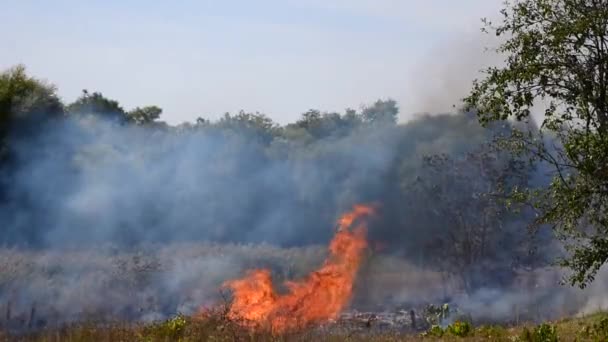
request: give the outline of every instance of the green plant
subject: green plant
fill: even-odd
[[[441,337],[443,336],[445,332],[440,326],[436,325],[432,325],[431,328],[421,334],[421,337]]]
[[[464,99],[465,109],[475,111],[483,124],[510,119],[526,122],[542,103],[544,115],[532,119],[540,124],[537,128],[520,130],[499,144],[518,155],[551,169],[552,183],[540,186],[524,186],[513,193],[512,200],[534,207],[537,214],[535,224],[552,226],[568,252],[559,263],[573,271],[568,277],[569,283],[583,287],[592,281],[605,261],[607,253],[608,213],[605,209],[608,201],[608,174],[606,167],[608,161],[608,71],[606,67],[608,39],[608,8],[606,0],[518,0],[505,2],[498,22],[484,21],[484,31],[500,37],[500,44],[495,50],[505,63],[485,68],[482,80],[475,80],[469,96]]]
[[[160,323],[155,324],[144,330],[143,339],[147,340],[151,339],[153,340],[161,338],[162,339],[180,340],[183,338],[188,322],[185,316],[178,314],[178,315],[170,319]]]
[[[452,324],[449,325],[446,329],[448,333],[454,336],[460,337],[464,337],[469,335],[471,333],[472,329],[471,324],[467,322],[461,321],[457,321]]]

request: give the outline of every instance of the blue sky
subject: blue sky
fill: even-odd
[[[503,0],[300,0],[144,1],[0,0],[0,47],[0,69],[23,62],[35,76],[55,82],[64,101],[73,101],[84,88],[119,100],[126,108],[151,104],[164,108],[163,120],[173,123],[193,120],[199,116],[214,118],[226,111],[250,110],[264,112],[281,124],[292,121],[309,108],[338,111],[390,96],[400,102],[403,120],[412,112],[441,110],[460,96],[486,57],[481,56],[480,17],[495,17]]]

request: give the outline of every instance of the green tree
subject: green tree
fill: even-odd
[[[74,102],[67,106],[68,113],[74,115],[91,114],[106,118],[120,122],[124,122],[128,121],[127,114],[117,101],[109,99],[103,96],[103,94],[98,92],[89,93],[87,90],[83,90],[82,95]]]
[[[7,152],[6,137],[12,128],[18,123],[33,120],[35,121],[63,115],[63,105],[57,95],[55,86],[27,75],[26,69],[23,65],[19,65],[0,73],[0,159],[6,158]]]
[[[276,135],[278,130],[278,125],[272,121],[272,119],[262,113],[249,113],[242,110],[237,114],[233,115],[227,113],[213,125],[216,127],[239,135],[245,136],[266,144],[270,143]],[[205,125],[205,121],[199,122],[197,119],[197,123]]]
[[[160,117],[162,113],[162,109],[156,106],[147,106],[142,108],[138,107],[130,111],[126,114],[129,121],[140,125],[149,124],[154,122]]]
[[[304,130],[308,136],[320,139],[332,136],[342,136],[347,134],[350,132],[362,122],[362,116],[352,109],[347,109],[343,115],[335,112],[323,112],[315,109],[311,109],[302,114],[300,119],[293,124],[287,125],[286,129],[293,131],[299,131]]]
[[[4,127],[11,119],[22,118],[39,113],[44,113],[48,115],[63,114],[63,106],[56,92],[55,86],[27,75],[24,65],[19,65],[0,73],[0,124]]]
[[[397,118],[399,111],[396,101],[391,99],[387,100],[380,100],[376,101],[373,105],[363,108],[362,113],[363,118],[366,122],[378,124],[394,124],[397,122]]]
[[[492,32],[503,39],[496,51],[505,56],[505,65],[487,68],[483,79],[474,81],[471,93],[464,100],[467,109],[476,110],[482,123],[511,118],[522,120],[529,118],[535,105],[542,104],[544,115],[540,132],[520,131],[504,142],[509,147],[549,166],[554,176],[550,185],[536,188],[526,188],[513,194],[516,198],[528,201],[539,211],[538,224],[550,224],[563,240],[568,252],[560,263],[573,271],[569,281],[584,288],[608,258],[608,0],[521,0],[505,2],[500,22],[496,25],[484,19],[486,32]]]

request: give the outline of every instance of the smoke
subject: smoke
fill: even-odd
[[[449,113],[462,106],[462,98],[466,97],[474,79],[483,77],[482,71],[489,66],[502,65],[502,57],[493,50],[500,43],[494,35],[490,35],[479,32],[460,34],[445,40],[443,44],[438,44],[426,54],[424,58],[410,72],[411,78],[410,83],[416,85],[411,96],[411,112],[416,113]]]
[[[325,244],[331,239],[336,218],[355,203],[380,203],[378,219],[369,223],[371,244],[388,245],[387,250],[374,251],[361,271],[352,307],[382,309],[449,300],[468,311],[499,320],[509,319],[514,307],[529,308],[541,303],[547,308],[562,307],[585,312],[595,291],[577,295],[574,305],[569,300],[572,289],[545,285],[531,295],[522,294],[532,286],[517,285],[511,261],[520,256],[521,241],[526,235],[523,219],[502,221],[500,231],[506,233],[490,247],[495,257],[487,262],[495,268],[462,270],[483,279],[465,292],[459,279],[436,262],[429,242],[439,235],[451,233],[452,223],[432,220],[420,213],[440,203],[411,193],[408,186],[418,176],[430,176],[420,165],[423,155],[443,153],[456,157],[476,149],[494,133],[479,127],[471,115],[445,115],[419,118],[403,125],[360,125],[334,130],[332,134],[311,138],[288,138],[290,134],[268,136],[268,132],[249,127],[212,125],[200,127],[144,127],[111,123],[92,116],[79,116],[50,122],[33,134],[11,136],[11,166],[2,171],[1,186],[5,200],[0,206],[0,241],[6,246],[0,250],[0,304],[15,317],[27,316],[33,306],[39,318],[47,323],[94,319],[156,320],[180,312],[189,314],[221,300],[220,285],[226,280],[241,276],[246,269],[269,267],[277,280],[298,278],[317,268],[326,255]],[[470,193],[460,192],[447,199],[449,204],[471,202]],[[292,135],[305,134],[301,130],[285,127]],[[553,249],[546,247],[540,258],[548,256]],[[537,276],[543,279],[552,279],[553,275]]]
[[[308,143],[279,137],[267,139],[264,132],[242,127],[158,128],[116,124],[90,115],[49,122],[33,134],[14,133],[11,139],[11,165],[2,170],[2,195],[6,200],[0,206],[0,241],[4,244],[0,285],[0,304],[15,315],[27,315],[31,307],[37,307],[37,316],[58,321],[116,318],[146,320],[162,318],[179,312],[192,313],[200,306],[218,302],[220,283],[254,267],[269,267],[282,279],[301,276],[319,264],[325,253],[315,245],[326,243],[333,234],[335,220],[343,210],[357,203],[381,199],[387,186],[387,175],[397,154],[398,128],[354,129]]]
[[[90,117],[53,123],[37,137],[18,140],[14,145],[18,169],[7,177],[9,204],[0,208],[0,224],[10,229],[3,231],[2,240],[53,247],[108,242],[127,243],[184,241],[253,242],[268,242],[280,245],[299,245],[326,241],[331,235],[332,222],[342,209],[354,203],[377,198],[384,174],[389,168],[395,152],[396,135],[390,131],[355,132],[327,143],[322,141],[302,149],[278,138],[269,147],[246,132],[214,129],[178,132],[129,126],[120,126]]]

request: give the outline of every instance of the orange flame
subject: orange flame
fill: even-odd
[[[244,321],[253,326],[261,326],[266,327],[277,333],[303,328],[312,324],[323,322],[337,317],[341,311],[348,303],[352,295],[354,281],[366,246],[366,224],[358,222],[360,218],[375,214],[374,208],[363,205],[355,205],[353,210],[343,215],[338,221],[338,230],[329,246],[330,254],[321,267],[310,274],[307,278],[297,282],[289,281],[285,283],[288,290],[286,294],[278,294],[273,287],[270,271],[265,269],[252,270],[242,279],[229,281],[224,284],[233,290],[233,300],[229,313],[230,318]]]

